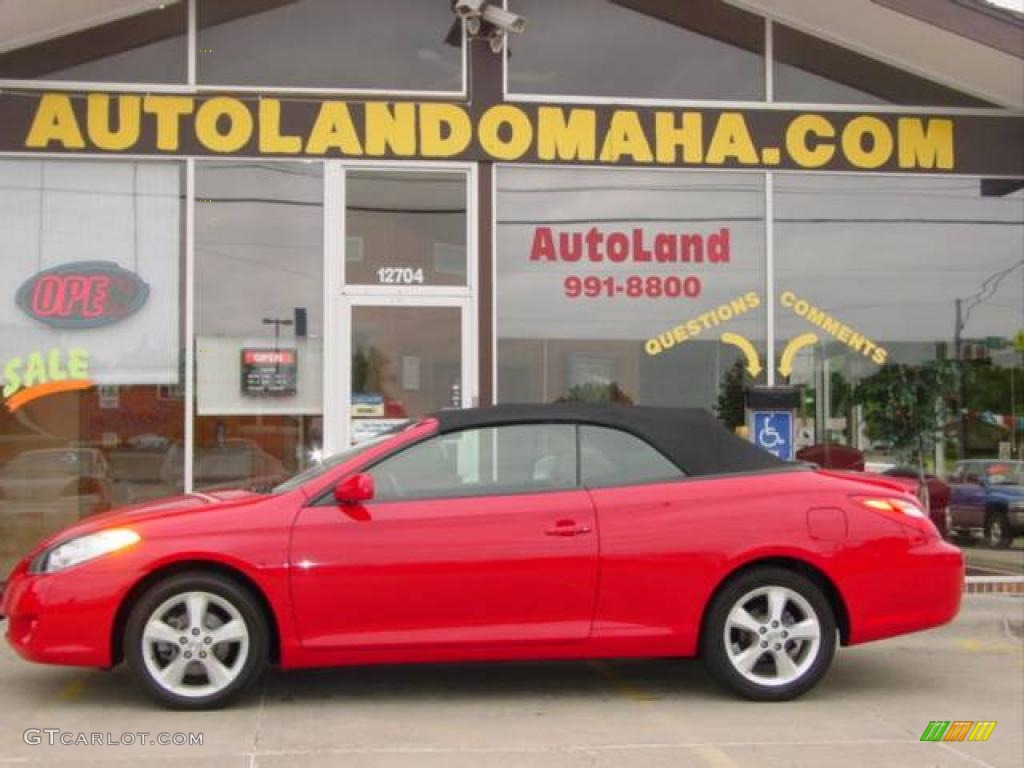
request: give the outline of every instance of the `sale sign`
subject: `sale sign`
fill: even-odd
[[[91,388],[95,383],[89,377],[87,350],[80,348],[63,349],[52,348],[45,351],[35,351],[9,358],[2,366],[3,386],[0,392],[5,400],[5,406],[12,413],[28,403],[48,395]]]
[[[133,314],[145,304],[149,294],[149,286],[136,274],[108,261],[84,261],[63,264],[37,273],[24,282],[16,294],[16,302],[25,313],[36,320],[55,328],[85,329],[109,325]]]

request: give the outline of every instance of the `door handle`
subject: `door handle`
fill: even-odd
[[[545,531],[546,535],[567,537],[572,536],[587,534],[592,530],[590,526],[583,524],[577,524],[574,520],[564,519],[557,522]]]

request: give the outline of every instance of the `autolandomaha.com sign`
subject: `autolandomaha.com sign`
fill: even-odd
[[[10,91],[0,94],[0,151],[23,151],[157,155],[221,155],[451,160],[670,167],[957,173],[987,176],[1024,176],[1024,117],[1015,115],[824,112],[768,108],[730,109],[512,103],[487,105],[434,101],[365,101],[245,94],[194,95]]]

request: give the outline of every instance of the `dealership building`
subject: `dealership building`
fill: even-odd
[[[939,434],[928,461],[940,473],[961,456],[1020,458],[1024,386],[1024,14],[984,0],[507,0],[511,13],[458,18],[450,0],[79,0],[11,0],[0,33],[0,456],[0,569],[5,570],[40,537],[94,511],[184,491],[271,486],[323,456],[426,412],[478,404],[594,400],[714,409],[733,428],[742,420],[742,391],[753,384],[798,386],[795,447],[843,443],[880,462],[896,460],[885,440],[867,430],[858,386],[885,369],[909,370],[948,360],[972,371],[956,394],[961,439]]]

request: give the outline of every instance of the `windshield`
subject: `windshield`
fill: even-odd
[[[322,475],[335,467],[352,459],[371,448],[392,437],[394,433],[409,425],[406,423],[377,437],[353,446],[345,450],[323,458],[318,462],[312,464],[303,471],[295,475],[272,489],[271,493],[276,494],[288,492]]]
[[[1024,462],[1003,462],[989,465],[986,469],[987,478],[989,483],[993,485],[1024,485]]]

